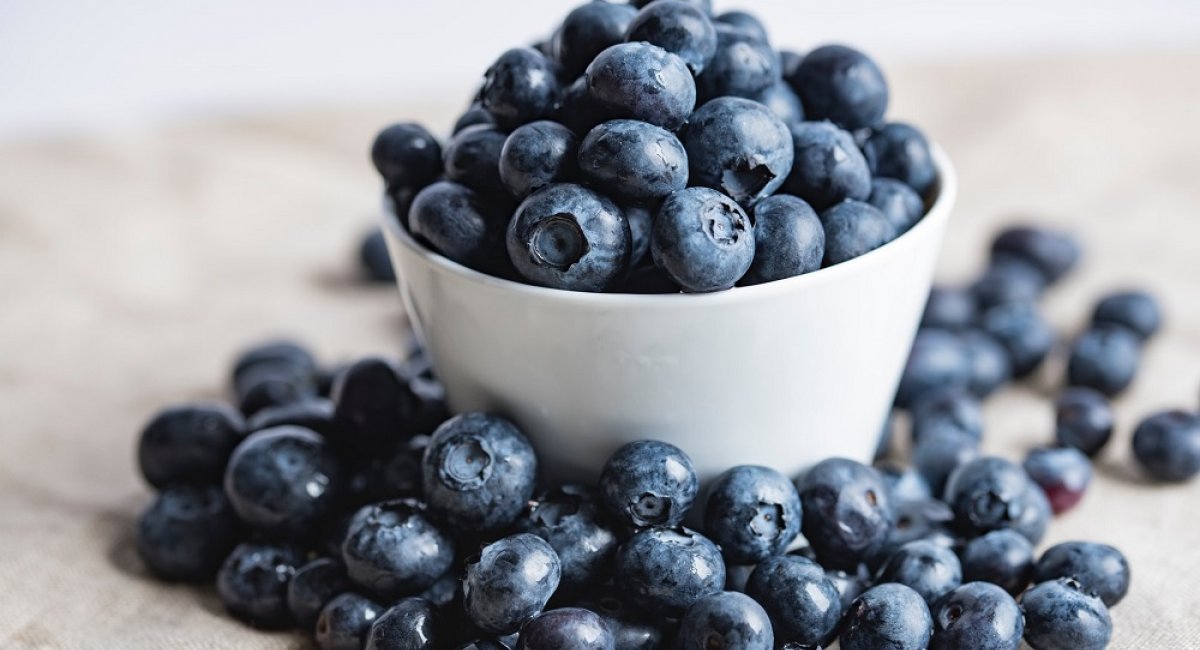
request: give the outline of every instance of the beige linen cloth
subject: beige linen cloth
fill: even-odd
[[[375,130],[391,119],[420,118],[446,129],[459,103],[453,102],[237,118],[93,137],[0,143],[0,648],[192,649],[309,647],[297,634],[255,632],[224,616],[212,590],[158,584],[148,579],[131,547],[131,522],[150,496],[133,468],[134,439],[151,410],[169,402],[219,395],[233,350],[256,337],[287,333],[309,342],[330,362],[369,352],[397,353],[407,327],[395,291],[360,287],[353,279],[353,247],[376,213],[378,184],[364,153]],[[1045,303],[1048,315],[1066,334],[1078,330],[1099,293],[1122,285],[1151,287],[1166,304],[1167,329],[1148,347],[1137,383],[1117,404],[1120,428],[1097,465],[1097,480],[1079,508],[1054,522],[1045,544],[1071,539],[1099,540],[1121,547],[1132,563],[1133,587],[1114,612],[1114,648],[1200,648],[1200,483],[1162,488],[1145,483],[1131,464],[1128,435],[1136,420],[1156,408],[1199,406],[1200,373],[1200,52],[992,63],[975,62],[893,69],[894,117],[915,120],[949,151],[961,176],[961,192],[940,262],[943,281],[963,281],[977,270],[991,232],[1020,215],[1077,232],[1086,245],[1086,261]],[[1010,389],[988,402],[986,448],[1012,458],[1052,438],[1051,397],[1062,367],[1052,364],[1038,381]]]

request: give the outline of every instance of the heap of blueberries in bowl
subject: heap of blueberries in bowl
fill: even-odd
[[[862,52],[838,44],[819,47],[804,55],[772,49],[765,27],[749,13],[730,12],[713,17],[708,1],[661,0],[633,5],[594,1],[572,10],[548,41],[504,52],[486,72],[484,83],[444,147],[423,126],[407,123],[393,125],[380,132],[371,151],[396,216],[416,239],[451,260],[489,274],[542,286],[577,291],[643,293],[710,292],[797,276],[862,255],[897,238],[920,220],[935,192],[937,172],[926,137],[909,124],[884,122],[890,91],[881,69]]]

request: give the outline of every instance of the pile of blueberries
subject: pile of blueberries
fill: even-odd
[[[486,72],[483,84],[445,146],[419,124],[399,123],[382,130],[373,144],[372,160],[385,182],[392,211],[419,241],[454,261],[486,273],[533,284],[573,291],[643,293],[711,292],[792,277],[855,258],[898,237],[920,220],[935,192],[937,174],[927,138],[912,125],[884,121],[890,90],[881,69],[865,54],[843,45],[825,45],[804,54],[772,48],[765,26],[749,13],[734,11],[714,16],[708,0],[661,0],[620,4],[597,0],[574,8],[547,41],[505,51]]]

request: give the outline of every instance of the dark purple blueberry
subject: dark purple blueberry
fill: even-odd
[[[322,398],[313,398],[297,402],[265,408],[253,415],[246,423],[246,431],[251,433],[280,426],[297,426],[317,432],[327,439],[337,439],[339,425],[335,417],[335,409],[331,400]]]
[[[864,153],[874,176],[896,179],[910,187],[921,197],[927,197],[937,179],[937,171],[928,141],[921,131],[907,123],[891,122],[872,132],[863,147]]]
[[[315,625],[314,638],[320,650],[360,650],[363,646],[369,629],[383,611],[383,607],[368,598],[355,593],[344,593],[334,597],[322,608]]]
[[[1018,225],[999,232],[993,241],[991,249],[993,256],[1002,255],[1011,255],[1022,258],[1036,266],[1042,273],[1047,284],[1053,284],[1077,265],[1081,255],[1081,250],[1077,241],[1065,233],[1035,227]]]
[[[814,561],[795,555],[769,557],[757,566],[746,585],[746,594],[763,606],[770,618],[777,641],[781,643],[795,643],[810,647],[821,646],[832,636],[842,614],[842,604],[837,586],[827,577],[824,569]]]
[[[478,555],[468,560],[464,582],[464,605],[471,622],[487,633],[501,635],[514,633],[542,610],[559,585],[561,566],[554,549],[543,539],[531,534],[515,534],[484,546]]]
[[[503,255],[500,249],[509,215],[503,206],[463,185],[448,181],[439,181],[428,186],[416,195],[409,213],[408,225],[412,234],[452,261],[477,270],[486,271],[499,268]]]
[[[365,637],[364,650],[438,650],[438,636],[435,621],[437,610],[433,604],[422,598],[410,597],[401,600],[382,612],[371,625]]]
[[[234,548],[217,573],[216,587],[218,595],[225,608],[236,617],[257,627],[266,628],[283,628],[292,623],[286,600],[288,582],[303,559],[303,553],[292,547],[258,543],[243,543]]]
[[[964,582],[975,582],[980,581],[995,584],[1014,596],[1018,595],[1026,588],[1033,576],[1034,550],[1032,543],[1024,536],[1012,529],[999,529],[970,540],[960,551]]]
[[[584,178],[616,198],[634,202],[656,202],[672,192],[686,187],[688,180],[688,154],[674,134],[660,127],[634,120],[613,120],[595,126],[582,141],[579,148],[579,166]]]
[[[441,148],[436,138],[426,128],[414,123],[398,123],[385,128],[376,136],[371,149],[372,162],[388,186],[392,188],[403,188],[411,192],[415,192],[434,181],[442,172]]]
[[[589,94],[616,113],[615,117],[624,117],[643,121],[672,130],[678,129],[688,118],[696,104],[696,85],[691,73],[683,59],[657,46],[646,43],[636,42],[615,45],[604,50],[592,61],[585,73]]]
[[[717,97],[697,108],[681,133],[681,140],[687,152],[691,184],[720,190],[742,205],[748,206],[778,190],[788,177],[793,165],[793,149],[788,127],[765,106],[754,101],[737,97]]]
[[[1092,314],[1092,325],[1114,325],[1126,328],[1144,341],[1149,339],[1161,328],[1162,320],[1161,309],[1153,296],[1147,292],[1133,290],[1117,292],[1107,295],[1098,302]]]
[[[1035,304],[1018,302],[999,305],[987,310],[983,315],[981,321],[982,329],[998,341],[1009,353],[1014,378],[1022,378],[1029,375],[1040,366],[1056,342],[1056,334],[1040,313]]]
[[[499,124],[511,128],[549,116],[556,106],[560,90],[557,78],[558,71],[554,63],[541,53],[531,48],[513,48],[501,55],[486,73],[480,97],[482,106],[491,113]]]
[[[622,43],[637,13],[636,9],[628,5],[605,2],[590,1],[573,9],[564,19],[553,40],[554,55],[560,67],[563,78],[574,79],[580,76],[599,53],[611,46]]]
[[[161,489],[173,484],[201,484],[218,482],[223,475],[225,465],[230,455],[244,435],[246,424],[240,413],[224,404],[213,402],[173,406],[159,411],[142,430],[138,445],[138,462],[142,475],[151,486]]]
[[[545,186],[572,178],[575,174],[578,145],[578,139],[570,129],[555,122],[543,120],[522,125],[509,134],[501,150],[498,162],[499,175],[506,188],[514,197],[522,198]]]
[[[1093,327],[1083,333],[1074,343],[1070,351],[1067,369],[1067,380],[1069,385],[1090,387],[1109,396],[1114,396],[1124,391],[1133,381],[1141,361],[1141,341],[1135,333],[1121,326],[1103,325]]]
[[[716,48],[713,56],[696,79],[698,95],[706,101],[720,97],[733,97],[756,98],[780,78],[778,57],[767,42],[753,34],[726,23],[716,22]]]
[[[703,597],[690,607],[680,621],[679,647],[685,650],[773,650],[775,639],[771,622],[762,606],[746,595],[736,592],[719,592]]]
[[[496,127],[481,125],[475,125],[462,130],[451,139],[444,152],[445,173],[448,180],[456,182],[484,195],[492,196],[505,192],[505,186],[501,178],[499,165],[503,148],[508,136],[505,132]]]
[[[704,514],[704,529],[711,539],[720,546],[727,561],[743,564],[754,563],[783,552],[799,534],[802,517],[801,504],[796,488],[787,477],[775,470],[761,466],[744,465],[734,467],[720,475],[709,488]]]
[[[916,333],[897,391],[895,402],[898,407],[909,408],[922,396],[934,390],[965,386],[969,383],[971,373],[970,360],[962,340],[952,332],[937,328],[922,328]]]
[[[1084,387],[1073,387],[1064,391],[1056,401],[1056,440],[1058,444],[1075,448],[1090,456],[1094,456],[1102,450],[1111,437],[1114,425],[1114,416],[1110,405],[1106,397],[1097,391]]]
[[[952,549],[926,540],[917,540],[904,544],[891,555],[880,570],[877,582],[882,583],[893,582],[903,584],[912,588],[931,606],[941,597],[960,585],[962,581],[962,570],[960,562]]]
[[[359,265],[365,279],[374,283],[393,283],[396,277],[394,269],[391,263],[384,236],[380,229],[374,228],[364,236],[359,247]]]
[[[802,102],[799,97],[787,83],[781,80],[777,80],[752,98],[756,101],[764,105],[782,121],[789,129],[805,120],[805,114]]]
[[[1023,258],[1010,255],[997,255],[992,258],[984,272],[971,286],[971,290],[981,310],[986,310],[994,306],[1017,302],[1034,302],[1040,298],[1045,288],[1045,279],[1037,267]]]
[[[755,246],[754,262],[741,281],[742,285],[758,284],[795,276],[819,270],[825,254],[825,232],[817,213],[804,200],[788,195],[774,195],[759,202],[753,207]]]
[[[566,290],[598,292],[607,289],[626,272],[632,250],[631,231],[623,212],[612,200],[583,186],[569,183],[560,183],[547,186],[533,193],[520,204],[509,225],[506,239],[509,258],[523,278],[535,284]]]
[[[969,582],[948,593],[932,607],[934,630],[929,650],[956,650],[967,648],[974,650],[1019,650],[1024,632],[1024,620],[1021,609],[1011,595],[994,585],[983,582]]]
[[[136,546],[139,556],[156,577],[169,581],[197,582],[211,579],[239,539],[240,523],[220,487],[180,485],[165,488],[139,516],[136,525]]]
[[[847,198],[861,201],[868,199],[871,191],[871,174],[866,160],[849,133],[828,122],[808,121],[790,126],[794,149],[794,162],[782,190],[805,200],[818,210],[823,210]]]
[[[470,531],[496,530],[512,524],[519,516],[532,495],[536,479],[537,461],[530,443],[513,423],[498,415],[483,413],[467,413],[453,417],[441,425],[433,435],[423,459],[424,495],[432,512],[459,530]]]
[[[662,0],[644,8],[636,15],[629,27],[626,41],[642,41],[658,46],[682,59],[694,75],[699,75],[715,54],[717,46],[717,34],[707,11],[692,3],[679,0]]]
[[[1112,622],[1108,611],[1101,599],[1083,591],[1078,583],[1067,578],[1039,583],[1024,593],[1021,599],[1021,606],[1025,619],[1025,641],[1035,650],[1101,650],[1108,646],[1112,633]]]
[[[1012,377],[1012,364],[1007,351],[995,338],[980,329],[971,328],[958,333],[969,358],[971,370],[968,385],[971,391],[981,398],[986,397],[1010,381]]]
[[[1061,543],[1051,547],[1044,552],[1034,567],[1033,582],[1039,583],[1060,578],[1071,578],[1080,584],[1082,590],[1097,596],[1110,608],[1124,599],[1130,584],[1130,568],[1125,556],[1117,549],[1109,545],[1091,542],[1071,541]]]
[[[865,254],[893,240],[898,234],[893,223],[881,212],[870,204],[855,200],[847,199],[830,207],[820,214],[826,233],[825,264],[835,265]]]
[[[224,480],[224,489],[234,510],[242,521],[270,535],[300,535],[311,532],[333,505],[338,491],[341,468],[325,440],[311,430],[290,426],[282,426],[257,432],[249,436],[236,448],[227,465]]]
[[[624,444],[605,463],[599,481],[599,497],[604,506],[624,525],[636,528],[651,526],[677,527],[683,520],[696,496],[699,484],[695,468],[689,456],[673,444],[658,441],[644,440]]]
[[[704,187],[692,187],[673,193],[663,202],[654,221],[651,240],[651,252],[654,262],[687,292],[696,293],[719,291],[732,288],[750,267],[754,256],[754,241],[753,224],[740,206],[731,198],[715,190]]]
[[[418,504],[407,500],[396,500],[363,507],[352,517],[342,547],[342,558],[349,576],[355,583],[386,600],[414,594],[430,586],[447,571],[454,559],[454,545],[452,539],[426,518]]]
[[[1156,480],[1168,482],[1188,481],[1200,473],[1200,416],[1176,410],[1156,413],[1141,421],[1134,431],[1132,445],[1135,458],[1147,473]]]
[[[969,536],[977,536],[993,530],[1016,527],[1022,521],[1027,504],[1025,493],[1033,486],[1028,476],[1021,467],[1007,460],[997,457],[988,456],[975,459],[959,466],[951,475],[946,485],[946,500],[955,511],[955,525],[962,534]]]
[[[894,523],[894,515],[887,486],[876,470],[849,459],[832,458],[823,461],[809,469],[797,482],[803,510],[802,532],[811,545],[819,561],[827,568],[851,569],[877,551],[886,540],[888,532]]]
[[[921,219],[925,212],[924,203],[920,196],[913,189],[903,182],[890,178],[879,177],[872,179],[872,188],[866,202],[881,211],[893,225],[898,235],[906,232]]]
[[[521,627],[517,650],[614,650],[616,646],[613,634],[599,615],[589,610],[576,607],[570,607],[545,611],[532,618]]]
[[[959,466],[975,459],[980,455],[978,439],[948,431],[932,431],[913,447],[911,459],[914,467],[929,484],[933,494],[940,497],[944,492],[946,484],[950,476]]]
[[[847,129],[857,129],[876,126],[881,122],[888,105],[889,95],[888,84],[880,68],[866,55],[852,48],[840,45],[825,45],[810,51],[788,79],[789,83],[799,92],[810,115],[817,119],[828,119]]]
[[[892,650],[923,650],[928,646],[932,633],[933,624],[929,609],[920,595],[909,587],[896,583],[886,583],[872,587],[852,602],[846,614],[839,637],[841,650],[877,650],[881,648]]]
[[[959,287],[943,286],[938,285],[932,288],[925,306],[920,327],[931,327],[952,330],[963,330],[972,326],[978,317],[978,305],[972,292]]]
[[[967,436],[978,440],[982,440],[984,425],[982,404],[972,393],[961,387],[951,387],[924,392],[911,406],[912,438],[917,443],[927,434],[944,433]]]
[[[1029,452],[1024,461],[1023,466],[1033,481],[1044,491],[1054,513],[1060,514],[1074,507],[1084,495],[1092,477],[1092,467],[1088,457],[1078,450],[1071,447],[1033,449]]]
[[[654,615],[677,617],[703,596],[721,591],[725,583],[725,569],[720,550],[703,535],[683,528],[652,527],[644,529],[634,535],[619,548],[615,565],[615,581],[621,592],[631,603]]]
[[[319,558],[297,568],[287,586],[286,600],[289,611],[299,628],[307,633],[312,633],[319,614],[326,604],[336,596],[353,590],[353,586],[339,562],[329,558]]]
[[[420,401],[392,361],[379,357],[367,357],[357,361],[340,374],[333,387],[334,417],[338,435],[330,441],[337,449],[357,454],[374,454],[382,446],[404,439],[412,434],[410,426],[420,408]]]
[[[560,586],[564,591],[579,593],[607,578],[618,544],[617,537],[607,524],[591,491],[580,486],[566,485],[546,493],[531,503],[528,513],[517,523],[521,531],[535,534],[549,542],[559,556],[562,567]]]

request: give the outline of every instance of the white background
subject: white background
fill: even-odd
[[[99,127],[121,128],[221,111],[278,109],[309,105],[334,106],[358,102],[435,101],[456,107],[470,95],[479,76],[499,51],[543,36],[578,1],[564,0],[489,1],[479,0],[0,0],[0,136],[26,136]],[[884,64],[937,57],[1027,56],[1079,51],[1200,46],[1200,0],[1010,0],[998,3],[963,0],[742,0],[736,3],[717,0],[717,9],[749,8],[766,20],[776,45],[803,49],[824,41],[850,42],[885,60]]]

